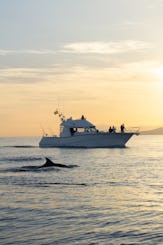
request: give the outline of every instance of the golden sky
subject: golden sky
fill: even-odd
[[[111,125],[119,126],[122,122],[128,127],[137,126],[142,128],[163,126],[163,65],[162,28],[163,18],[162,14],[163,2],[159,0],[154,1],[146,0],[91,0],[87,1],[83,0],[75,1],[71,0],[51,1],[16,0],[12,2],[5,1],[0,3],[0,27],[1,31],[0,54],[0,136],[42,136],[42,130],[52,133],[57,133],[59,120],[53,113],[57,107],[68,117],[79,118],[83,114],[97,126],[107,128]]]

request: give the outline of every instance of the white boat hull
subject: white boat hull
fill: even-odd
[[[126,142],[136,133],[130,132],[132,133],[129,132],[125,133],[101,133],[82,135],[77,135],[66,137],[53,137],[43,136],[39,144],[40,147],[62,147],[87,148],[102,148],[125,147]]]

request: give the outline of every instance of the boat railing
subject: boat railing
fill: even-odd
[[[116,129],[115,127],[115,131],[109,132],[112,133],[133,133],[137,135],[140,134],[140,128],[138,127],[128,127],[130,128],[125,128],[124,131],[119,130],[121,129]],[[105,131],[100,131],[100,133],[105,133]]]
[[[125,128],[124,132],[132,132],[138,135],[139,133],[140,135],[140,128],[138,127],[131,127],[126,129]]]

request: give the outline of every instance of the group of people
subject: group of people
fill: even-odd
[[[112,128],[110,125],[109,129],[109,133],[113,133],[116,132],[116,128],[113,126]]]
[[[115,133],[116,132],[116,128],[113,126],[112,128],[110,125],[109,130],[110,133]],[[125,127],[123,123],[120,127],[120,131],[123,133],[125,131]]]

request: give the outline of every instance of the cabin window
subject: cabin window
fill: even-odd
[[[85,129],[83,128],[78,128],[78,132],[81,133],[85,132]]]

